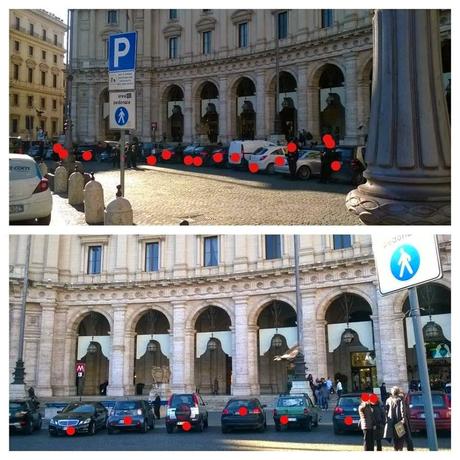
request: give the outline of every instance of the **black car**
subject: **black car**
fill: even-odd
[[[226,168],[228,167],[228,151],[229,147],[227,146],[218,146],[212,151],[210,164],[217,167]]]
[[[361,393],[350,393],[348,394],[343,394],[338,400],[333,415],[333,429],[335,434],[340,434],[346,431],[360,431],[358,424],[360,418],[359,415],[358,408],[361,403]]]
[[[9,426],[11,431],[26,432],[24,433],[30,434],[35,430],[40,430],[42,425],[42,417],[38,410],[38,404],[28,398],[27,400],[10,400],[9,405]]]
[[[92,155],[90,159],[95,160],[99,159],[97,158],[100,153],[103,149],[94,144],[80,144],[82,145],[78,145],[75,152],[74,151],[75,155],[77,161],[82,161],[83,159],[83,153],[86,151],[90,151]]]
[[[199,146],[194,149],[192,156],[195,157],[199,157],[203,160],[203,164],[206,165],[214,164],[212,157],[213,153],[216,151],[217,147],[216,145],[205,145],[203,146]]]
[[[180,145],[166,145],[162,148],[159,148],[154,151],[157,153],[153,154],[156,156],[158,162],[175,163],[181,163],[183,159],[183,154],[184,150],[183,146],[179,144]]]
[[[222,433],[227,433],[232,429],[252,429],[260,432],[264,432],[267,426],[266,421],[265,406],[263,406],[257,398],[244,399],[242,398],[232,398],[227,403],[221,415],[221,427]]]
[[[140,431],[144,433],[150,429],[154,429],[155,423],[155,418],[151,407],[147,401],[139,400],[135,401],[117,401],[111,411],[107,423],[108,434],[113,434],[116,430],[131,431]]]
[[[68,428],[73,427],[75,431],[71,430],[76,434],[86,433],[93,436],[97,430],[105,428],[107,423],[108,413],[106,408],[100,402],[75,402],[67,405],[62,411],[58,411],[57,415],[50,419],[49,426],[49,434],[52,436],[69,433]]]

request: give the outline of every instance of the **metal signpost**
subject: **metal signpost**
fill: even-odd
[[[77,380],[78,378],[77,385],[77,396],[80,396],[80,401],[81,399],[82,379],[84,378],[86,370],[86,363],[79,361],[77,361],[75,365],[75,369]]]
[[[124,196],[125,168],[125,130],[132,129],[136,129],[136,112],[135,101],[136,97],[135,88],[136,52],[137,44],[137,32],[128,32],[109,36],[108,70],[109,76],[109,100],[110,112],[109,110],[110,129],[120,129],[120,183],[122,196]]]
[[[436,235],[429,235],[400,234],[388,236],[380,235],[371,238],[380,291],[383,296],[404,289],[408,289],[411,316],[413,321],[415,343],[419,376],[421,384],[429,449],[433,451],[438,450],[438,446],[429,378],[420,312],[416,286],[441,278],[442,272]]]

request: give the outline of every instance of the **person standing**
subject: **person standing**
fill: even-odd
[[[113,149],[112,162],[113,167],[120,168],[120,147],[117,143]]]
[[[131,157],[132,159],[132,154],[131,150],[130,145],[127,141],[125,144],[124,150],[124,154],[125,164],[126,168],[131,168],[132,162]]]
[[[341,381],[338,379],[337,378],[336,389],[337,397],[340,398],[343,391],[343,387]]]
[[[332,380],[331,380],[329,376],[326,381],[326,384],[328,389],[328,393],[331,394],[334,392]]]
[[[373,427],[374,425],[373,439],[378,451],[382,451],[382,440],[384,432],[385,422],[386,424],[386,417],[385,412],[378,398],[373,398],[375,399],[370,399],[373,417]]]
[[[158,419],[160,419],[160,415],[161,399],[159,395],[157,393],[153,401],[153,405],[155,417]]]
[[[215,378],[213,386],[213,393],[214,395],[218,395],[219,387],[219,383],[217,379],[218,378]]]
[[[387,400],[388,396],[388,394],[386,388],[385,382],[382,382],[381,386],[380,387],[380,395],[382,403]]]
[[[131,147],[131,155],[132,155],[131,159],[131,163],[134,169],[138,168],[137,167],[137,161],[138,157],[140,154],[140,148],[139,143],[137,137],[136,138],[135,136],[134,141]]]
[[[370,401],[362,401],[358,408],[358,412],[360,417],[360,426],[363,433],[363,446],[365,451],[374,451],[374,430],[375,428],[374,423],[373,412]]]

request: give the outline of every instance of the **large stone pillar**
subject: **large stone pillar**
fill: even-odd
[[[308,85],[307,88],[307,94],[306,107],[307,113],[306,122],[307,126],[306,130],[312,134],[315,140],[320,140],[320,114],[319,91],[319,86]]]
[[[184,365],[184,385],[185,391],[189,392],[193,392],[196,388],[195,381],[195,341],[194,341],[196,332],[194,328],[185,328],[184,341],[185,355],[187,358]]]
[[[265,71],[263,70],[258,70],[256,73],[256,131],[256,137],[259,139],[264,139],[267,135],[265,127],[266,122],[265,113]]]
[[[346,201],[347,208],[357,214],[365,224],[450,224],[450,124],[442,84],[441,54],[438,11],[432,10],[377,10],[374,20],[373,94],[366,160],[368,165],[365,175],[367,182],[348,194]]]
[[[248,360],[248,373],[249,379],[250,395],[260,395],[260,388],[258,372],[258,326],[252,325],[248,327],[248,344],[247,348]]]
[[[184,132],[183,143],[191,143],[193,140],[193,135],[192,112],[192,80],[188,80],[184,82]]]
[[[109,384],[107,388],[107,395],[112,396],[124,396],[123,379],[124,372],[125,336],[125,330],[126,304],[119,304],[113,306],[113,331],[111,332],[112,336],[112,347],[109,365]]]
[[[135,348],[136,334],[132,331],[125,332],[124,343],[125,348],[123,370],[123,379],[124,395],[135,395],[135,390],[134,381],[133,377],[135,373]]]
[[[298,86],[297,90],[298,94],[298,100],[297,115],[298,113],[297,122],[297,131],[304,129],[306,129],[307,125],[307,64],[302,64],[298,66]]]
[[[316,358],[317,362],[317,375],[313,375],[313,379],[325,377],[326,379],[328,375],[327,358],[327,352],[326,329],[326,323],[325,319],[320,321],[316,321],[316,344],[317,354]]]
[[[221,76],[219,79],[219,129],[219,133],[218,140],[223,143],[227,143],[229,139],[230,125],[230,120],[228,110],[229,106],[228,87],[228,80],[227,76]]]
[[[173,302],[173,329],[172,352],[172,357],[171,392],[181,392],[185,391],[185,321],[185,304],[182,302]],[[187,363],[187,365],[191,365],[191,363]]]
[[[234,327],[235,333],[233,336],[235,340],[235,347],[234,345],[235,354],[232,358],[232,395],[249,395],[250,393],[249,379],[248,350],[248,298],[244,296],[233,298],[235,315],[235,323]]]
[[[355,145],[357,144],[358,132],[357,130],[358,126],[358,104],[357,81],[357,67],[358,53],[352,53],[345,56],[345,90],[346,98],[345,105],[346,109],[345,130],[345,135],[344,144]]]
[[[96,83],[92,79],[88,86],[88,111],[87,118],[88,124],[87,137],[89,142],[96,142],[96,112],[99,108],[99,100],[95,100],[95,87]]]
[[[319,377],[317,343],[316,320],[316,297],[315,292],[309,291],[302,291],[303,326],[303,350],[307,376],[310,372],[315,378]]]

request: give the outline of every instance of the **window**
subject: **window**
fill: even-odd
[[[46,105],[46,101],[45,98],[42,97],[40,100],[40,108],[45,109]]]
[[[169,40],[169,58],[172,59],[173,59],[177,58],[178,44],[178,37],[171,37]]]
[[[57,88],[57,75],[53,75],[53,88]]]
[[[18,94],[13,94],[13,106],[18,106],[19,104],[19,98]]]
[[[286,11],[278,13],[278,39],[286,39],[288,34],[288,15]]]
[[[20,18],[16,17],[15,20],[15,28],[16,30],[20,30]]]
[[[34,24],[30,24],[29,31],[30,35],[33,36],[34,34]]]
[[[34,50],[33,46],[29,46],[29,55],[32,56],[33,56],[34,52]]]
[[[30,107],[28,108],[33,107],[33,96],[27,96],[27,106]]]
[[[14,43],[14,47],[15,51],[19,52],[20,50],[20,45],[19,41],[15,41]]]
[[[102,250],[102,246],[89,246],[88,251],[88,261],[87,274],[101,274],[101,262]]]
[[[42,59],[45,60],[46,60],[46,51],[42,50]]]
[[[57,101],[58,100],[54,99],[52,101],[52,106],[53,110],[56,110],[57,108]]]
[[[56,65],[57,61],[57,55],[53,55],[53,61]]]
[[[14,64],[13,71],[13,78],[16,80],[20,79],[19,78],[19,66],[18,64]]]
[[[281,235],[265,235],[265,253],[266,259],[274,259],[281,258]]]
[[[117,22],[117,10],[108,10],[108,14],[107,19],[108,24],[116,24]]]
[[[351,235],[333,235],[333,249],[342,249],[352,247],[351,239]]]
[[[57,46],[58,44],[57,36],[58,35],[54,34],[54,45]]]
[[[246,22],[244,23],[238,24],[238,47],[240,48],[244,48],[248,46],[248,23]]]
[[[177,19],[177,9],[170,9],[169,12],[169,18],[170,20],[175,19]]]
[[[33,130],[34,126],[34,117],[29,115],[28,114],[25,118],[26,126],[26,130]]]
[[[12,133],[17,133],[18,131],[18,120],[17,118],[13,118],[11,121],[11,127]]]
[[[31,83],[33,82],[33,70],[32,68],[28,68],[28,82]]]
[[[211,42],[212,32],[210,31],[205,31],[207,32],[203,32],[202,37],[203,41],[202,45],[203,54],[205,54],[206,55],[211,53]]]
[[[47,32],[44,28],[42,31],[42,38],[45,42],[47,38]]]
[[[333,18],[332,19],[333,10],[331,9],[322,9],[321,12],[321,27],[324,28],[330,27],[332,26]]]
[[[41,74],[41,85],[45,86],[46,84],[46,72],[42,71]]]
[[[45,130],[45,120],[40,120],[40,127],[44,132]]]
[[[52,131],[53,135],[56,134],[57,134],[57,124],[56,120],[53,120],[52,123]]]
[[[153,242],[151,243],[146,243],[145,250],[145,272],[159,271],[159,242]]]
[[[212,237],[204,237],[204,266],[218,266],[218,239],[217,235]]]

